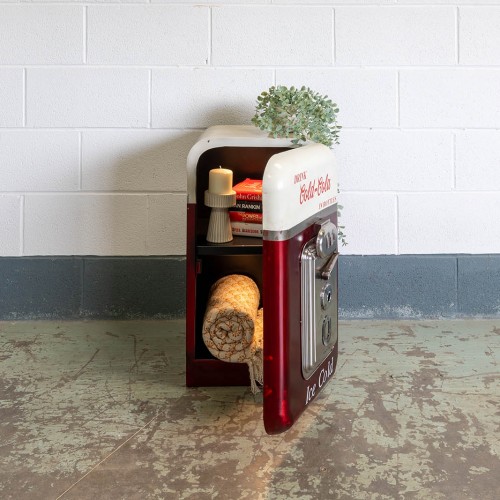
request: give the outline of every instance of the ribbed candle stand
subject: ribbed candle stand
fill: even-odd
[[[205,190],[205,205],[212,208],[209,223],[207,235],[207,241],[213,243],[223,243],[231,241],[233,238],[228,210],[228,208],[236,204],[236,194],[234,191],[229,194],[215,194]]]

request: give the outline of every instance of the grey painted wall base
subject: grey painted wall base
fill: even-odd
[[[0,258],[0,319],[7,320],[24,319],[131,318],[179,318],[185,315],[185,259],[177,257],[8,257]],[[417,318],[500,317],[500,255],[405,255],[401,256],[341,256],[339,272],[339,314],[342,319],[388,319]]]
[[[131,319],[136,318],[181,318],[185,312],[185,259],[177,257],[21,257],[19,258],[0,258],[0,319],[52,319],[103,318]]]
[[[340,263],[339,276],[339,316],[344,319],[407,318],[500,317],[500,255],[403,255],[401,256],[343,256]]]

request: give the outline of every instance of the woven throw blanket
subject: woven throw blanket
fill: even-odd
[[[212,286],[204,318],[202,333],[203,339],[211,354],[217,358],[226,362],[245,363],[249,366],[251,389],[254,394],[260,391],[256,383],[263,384],[263,311],[258,309],[260,298],[260,294],[256,283],[248,276],[233,274],[221,278]]]

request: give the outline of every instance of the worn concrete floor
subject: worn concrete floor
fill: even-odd
[[[290,432],[277,436],[266,436],[261,419],[261,401],[243,387],[187,389],[184,385],[184,326],[182,321],[78,322],[0,322],[0,498],[5,499],[289,499],[500,499],[500,321],[463,321],[381,322],[344,322],[340,328],[341,350],[337,374]]]

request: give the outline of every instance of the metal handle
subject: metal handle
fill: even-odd
[[[321,270],[320,273],[321,278],[325,280],[329,280],[332,272],[337,262],[339,254],[335,253],[329,260]]]
[[[321,225],[316,238],[316,251],[317,255],[321,258],[325,258],[331,255],[337,251],[337,227],[329,220],[325,220]]]

